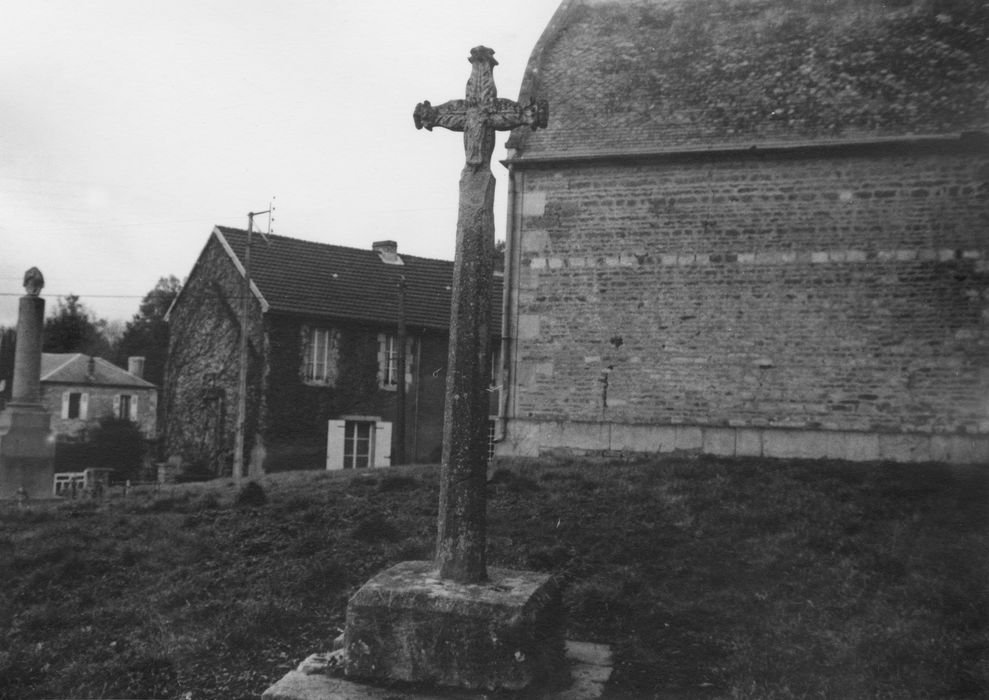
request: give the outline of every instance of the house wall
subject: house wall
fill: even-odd
[[[336,322],[298,317],[270,315],[265,319],[270,355],[264,400],[263,431],[266,452],[265,471],[325,468],[326,462],[327,426],[329,421],[348,416],[373,416],[384,422],[395,423],[397,390],[379,388],[378,337],[380,333],[394,333],[394,329],[365,324]],[[408,329],[417,349],[408,359],[412,381],[406,387],[406,460],[410,462],[438,461],[442,435],[442,412],[447,342],[445,334],[417,329]],[[307,381],[303,377],[305,331],[308,327],[333,328],[339,333],[336,380],[331,386]],[[393,442],[399,432],[392,427]]]
[[[397,391],[379,387],[378,336],[383,333],[395,334],[396,327],[265,312],[253,296],[250,305],[249,361],[245,459],[256,447],[265,471],[326,468],[327,422],[353,416],[370,417],[395,424]],[[169,356],[161,403],[166,455],[180,455],[186,463],[201,463],[219,473],[230,473],[236,427],[239,372],[239,300],[242,278],[221,245],[211,237],[170,314]],[[443,411],[448,344],[446,332],[409,326],[406,333],[415,340],[414,351],[408,358],[412,378],[406,389],[406,462],[437,462],[441,459]],[[303,377],[306,327],[334,328],[338,333],[336,381],[331,385],[309,382]],[[398,439],[399,431],[392,425],[392,441]],[[492,413],[498,404],[492,399]]]
[[[983,144],[959,148],[890,146],[782,151],[764,154],[720,154],[526,167],[516,171],[510,313],[512,387],[508,433],[499,453],[534,453],[562,447],[586,451],[692,449],[739,453],[960,461],[989,459],[989,243],[989,158]],[[799,445],[790,449],[765,448],[766,441]],[[920,441],[907,451],[897,435]],[[868,435],[869,449],[848,446]],[[674,435],[693,427],[689,440]]]
[[[46,409],[52,415],[51,430],[60,438],[75,438],[82,437],[86,430],[96,426],[101,418],[114,416],[115,397],[126,394],[137,398],[136,423],[145,437],[151,439],[156,436],[157,418],[157,390],[134,387],[110,387],[83,385],[68,385],[43,382],[41,386],[41,400]],[[63,395],[68,392],[76,392],[88,395],[86,417],[74,419],[63,418]]]
[[[240,308],[243,278],[215,238],[211,237],[169,315],[170,331],[168,359],[160,409],[163,413],[166,455],[180,455],[187,462],[198,463],[223,473],[230,473],[238,409]],[[249,455],[257,433],[265,339],[260,303],[252,296],[249,303],[248,370],[248,386],[245,455]]]

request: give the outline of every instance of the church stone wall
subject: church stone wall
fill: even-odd
[[[526,166],[516,170],[512,335],[514,342],[510,431],[501,451],[529,452],[562,446],[580,449],[693,449],[724,453],[968,461],[989,458],[989,162],[983,145],[966,148],[801,149],[781,152]]]

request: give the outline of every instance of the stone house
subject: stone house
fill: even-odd
[[[695,450],[715,454],[872,460],[974,462],[989,460],[989,8],[986,3],[766,0],[565,0],[532,52],[520,98],[547,99],[551,109],[547,130],[513,132],[506,161],[511,181],[503,337],[506,393],[501,410],[499,453],[529,455],[554,450],[589,452]]]
[[[57,439],[71,441],[85,440],[88,431],[97,425],[100,419],[110,417],[126,419],[137,425],[146,439],[154,439],[157,435],[157,412],[158,390],[155,385],[143,379],[143,357],[130,357],[127,371],[101,358],[78,353],[42,353],[40,388],[41,401],[52,417],[51,428]]]
[[[253,235],[250,247],[250,289],[248,312],[248,371],[244,453],[264,472],[292,469],[353,468],[389,465],[401,431],[397,425],[399,382],[405,383],[405,461],[409,463],[440,461],[453,262],[399,254],[395,241],[382,241],[365,250],[276,236]],[[165,452],[224,474],[230,471],[238,415],[240,302],[244,281],[248,233],[240,229],[215,227],[169,313],[170,341],[163,400]],[[398,368],[399,282],[404,279],[405,369]],[[500,278],[495,293],[501,299]]]

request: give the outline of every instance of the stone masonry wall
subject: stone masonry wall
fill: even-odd
[[[881,152],[822,150],[629,162],[531,166],[517,172],[517,308],[511,416],[526,421],[751,427],[890,433],[989,434],[989,158],[983,147],[953,153],[889,148]]]
[[[164,412],[165,450],[166,455],[181,455],[186,462],[200,463],[212,469],[229,472],[232,461],[234,436],[236,429],[239,374],[239,326],[242,277],[218,241],[212,237],[190,276],[179,299],[170,314],[170,339],[167,369],[159,410]],[[250,454],[257,428],[261,391],[261,368],[266,345],[260,303],[251,298],[248,346],[249,362],[245,456]]]

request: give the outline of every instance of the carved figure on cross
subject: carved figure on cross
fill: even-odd
[[[493,77],[493,69],[498,63],[494,56],[494,51],[487,47],[479,46],[471,49],[469,61],[472,65],[472,71],[466,86],[466,98],[462,100],[452,100],[435,107],[427,100],[416,106],[413,116],[416,128],[431,130],[436,126],[463,133],[467,167],[477,169],[490,166],[490,160],[494,147],[494,132],[514,129],[521,126],[530,126],[533,130],[547,127],[548,107],[545,101],[531,101],[526,105],[521,105],[511,100],[497,97],[497,91]]]

